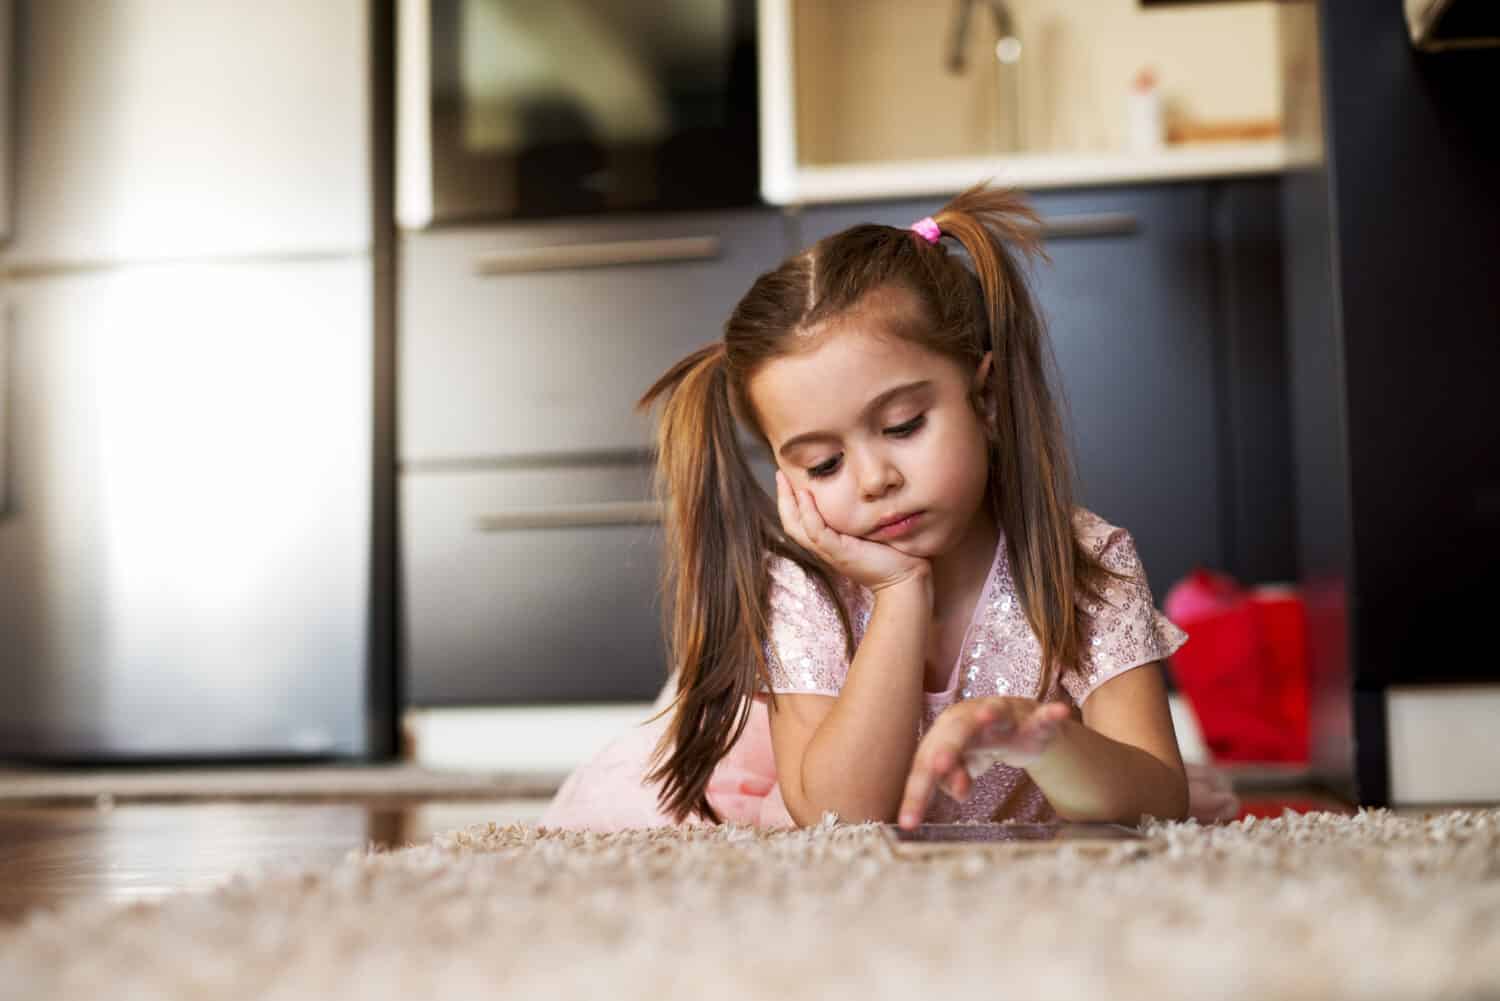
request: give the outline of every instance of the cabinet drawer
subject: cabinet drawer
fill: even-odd
[[[662,534],[650,496],[648,464],[560,468],[526,468],[474,473],[408,473],[401,477],[405,691],[410,705],[649,701],[657,696],[667,671],[660,624],[659,584]],[[751,462],[761,489],[772,490],[775,469],[764,454]]]
[[[659,613],[660,526],[649,519],[649,468],[642,465],[558,470],[407,474],[401,479],[406,691],[410,704],[582,702],[654,699],[666,674]]]
[[[775,209],[761,209],[619,221],[513,226],[405,235],[401,276],[400,395],[400,447],[403,460],[414,461],[638,449],[649,443],[649,421],[633,411],[636,400],[664,370],[685,354],[720,337],[729,312],[757,275],[775,265],[785,254],[783,218]]]

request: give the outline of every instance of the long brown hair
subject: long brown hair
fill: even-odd
[[[764,644],[768,634],[769,554],[793,559],[833,595],[829,570],[784,534],[771,497],[757,484],[736,431],[741,422],[763,438],[748,398],[749,379],[769,360],[806,349],[805,333],[856,308],[873,291],[894,286],[913,292],[921,307],[920,322],[895,322],[891,331],[976,371],[987,351],[993,356],[985,398],[975,399],[990,440],[989,499],[1002,532],[1021,605],[1040,643],[1042,675],[1037,698],[1051,691],[1061,661],[1077,661],[1082,633],[1075,601],[1080,592],[1097,595],[1102,575],[1111,575],[1078,540],[1074,526],[1074,476],[1050,376],[1053,361],[1042,317],[1035,305],[1018,257],[1043,258],[1039,219],[1020,193],[980,184],[961,193],[933,216],[944,237],[958,241],[970,267],[943,242],[931,244],[908,229],[865,224],[829,236],[759,277],[726,321],[723,341],[696,351],[669,369],[639,401],[643,410],[662,402],[656,430],[657,488],[666,509],[665,618],[671,664],[679,683],[673,718],[652,759],[662,809],[679,822],[694,813],[717,823],[706,789],[713,770],[743,733],[753,696],[771,685]],[[852,656],[852,633],[845,617],[845,642]]]

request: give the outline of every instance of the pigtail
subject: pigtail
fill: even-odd
[[[652,755],[647,782],[661,783],[659,798],[663,810],[679,823],[694,812],[714,823],[720,820],[708,802],[707,787],[714,769],[744,731],[753,697],[770,675],[763,650],[769,578],[763,555],[775,547],[777,522],[769,496],[756,484],[736,433],[723,344],[713,344],[679,361],[649,389],[638,405],[644,410],[662,402],[656,430],[657,492],[665,507],[666,547],[663,575],[666,633],[671,666],[678,682],[674,719]]]
[[[1100,574],[1109,574],[1076,537],[1074,521],[1074,474],[1051,375],[1055,367],[1042,318],[1017,257],[1048,259],[1041,245],[1041,224],[1035,212],[1018,192],[978,185],[957,196],[933,217],[943,233],[956,239],[968,254],[982,294],[984,315],[977,329],[993,359],[989,382],[991,414],[991,498],[997,523],[1002,527],[1021,604],[1040,643],[1042,673],[1037,698],[1044,698],[1055,682],[1060,662],[1077,662],[1083,633],[1074,596],[1085,593],[1097,596]]]

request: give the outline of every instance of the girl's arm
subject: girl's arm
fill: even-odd
[[[1166,819],[1184,819],[1188,812],[1188,790],[1159,662],[1128,670],[1097,687],[1083,703],[1083,723],[1071,718],[1064,719],[1052,744],[1027,771],[1062,819],[1074,821],[1111,821],[1135,825],[1143,814]]]
[[[801,826],[817,822],[826,810],[835,812],[843,821],[894,820],[915,751],[922,703],[922,681],[927,632],[932,606],[930,575],[926,571],[876,593],[872,614],[837,699],[819,695],[779,695],[769,717],[779,782],[789,815]]]
[[[917,742],[925,650],[933,602],[931,563],[888,546],[834,531],[823,520],[811,491],[796,489],[781,469],[776,472],[778,513],[790,538],[875,595],[870,619],[836,699],[820,695],[778,696],[769,714],[779,782],[789,815],[800,825],[817,822],[827,810],[850,822],[894,818]]]
[[[914,826],[925,811],[934,788],[940,787],[960,800],[970,795],[973,781],[966,758],[976,759],[980,770],[997,761],[1026,769],[1062,820],[1137,823],[1142,813],[1166,819],[1184,819],[1188,811],[1187,784],[1158,662],[1131,669],[1100,685],[1084,702],[1082,724],[1071,716],[1065,703],[1042,704],[1030,699],[999,697],[965,700],[946,710],[923,739],[914,759],[901,809],[902,826]]]

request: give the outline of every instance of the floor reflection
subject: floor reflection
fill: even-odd
[[[325,865],[369,848],[390,849],[423,842],[436,833],[473,824],[534,822],[546,801],[473,801],[408,803],[253,803],[227,802],[48,807],[12,807],[0,809],[0,922],[13,922],[36,908],[55,908],[77,900],[107,900],[125,903],[176,893],[211,890],[235,874],[267,868]]]

